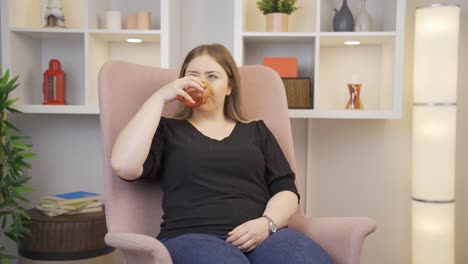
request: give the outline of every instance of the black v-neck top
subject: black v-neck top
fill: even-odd
[[[268,201],[272,196],[281,191],[288,190],[298,194],[294,181],[295,176],[277,142],[272,134],[263,121],[255,121],[248,123],[237,122],[230,135],[221,140],[212,139],[202,133],[186,120],[179,120],[162,117],[152,142],[149,154],[144,164],[143,172],[140,179],[159,177],[164,191],[162,206],[164,211],[159,238],[176,236],[188,233],[199,233],[219,235],[224,235],[242,223],[262,216]]]

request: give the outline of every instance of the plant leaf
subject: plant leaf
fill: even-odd
[[[8,121],[6,120],[4,120],[4,123],[6,126],[7,127],[10,129],[14,130],[18,132],[22,132]]]
[[[13,140],[12,145],[20,149],[27,150],[31,149],[30,148],[30,146],[14,141]]]

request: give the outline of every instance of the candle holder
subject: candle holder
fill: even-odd
[[[363,109],[363,105],[360,96],[361,88],[362,84],[358,83],[348,83],[347,86],[349,91],[350,97],[346,105],[345,109],[354,109],[361,110]]]

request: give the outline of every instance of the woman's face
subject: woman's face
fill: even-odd
[[[196,110],[205,111],[213,111],[221,109],[222,112],[224,105],[225,97],[231,93],[231,89],[229,79],[225,71],[211,56],[204,54],[205,55],[200,55],[194,58],[187,66],[185,74],[187,76],[195,76],[210,83],[212,90],[212,96],[203,104],[196,108]]]

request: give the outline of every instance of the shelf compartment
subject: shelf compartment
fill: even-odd
[[[373,1],[367,1],[366,9],[372,19],[373,24],[372,27],[372,32],[377,31],[396,31],[397,5],[400,0],[375,0]],[[321,12],[320,13],[320,32],[333,32],[333,19],[335,15],[335,7],[338,11],[341,7],[343,0],[321,0],[320,5]],[[348,5],[354,18],[356,17],[360,10],[361,0],[347,0]]]
[[[313,83],[314,78],[315,58],[315,37],[298,37],[294,38],[272,37],[267,36],[263,37],[255,36],[244,37],[244,65],[262,65],[264,57],[298,57],[298,77],[310,77]]]
[[[144,0],[134,0],[130,1],[124,0],[89,0],[88,7],[88,25],[89,29],[106,29],[106,12],[111,10],[115,11],[119,11],[121,16],[121,28],[125,29],[125,16],[136,14],[136,12],[145,10],[151,12],[151,30],[157,30],[161,29],[161,16],[160,12],[161,8],[161,0],[154,0],[150,1]]]
[[[57,58],[61,62],[63,71],[66,73],[66,101],[68,105],[85,105],[85,95],[84,91],[85,83],[84,68],[84,33],[64,33],[50,32],[28,31],[12,31],[10,34],[11,60],[11,70],[14,75],[19,75],[19,88],[15,91],[20,98],[20,104],[42,104],[43,99],[42,88],[43,74],[48,67],[50,59]]]
[[[317,4],[316,0],[297,0],[297,5],[301,7],[295,12],[289,15],[289,20],[288,32],[316,32],[316,24]],[[243,32],[266,32],[266,18],[263,14],[258,8],[256,2],[258,1],[247,0],[243,0],[244,18],[243,17],[244,25]]]
[[[91,105],[98,105],[98,73],[104,63],[110,60],[120,60],[155,67],[160,67],[161,63],[161,45],[159,41],[159,34],[136,34],[132,33],[128,34],[112,34],[104,33],[93,33],[89,34],[87,56],[88,60],[88,85],[87,102]],[[130,43],[126,42],[126,38],[131,36],[151,40],[140,43]]]
[[[9,20],[10,27],[27,28],[43,28],[44,22],[45,11],[47,4],[47,0],[8,0]],[[68,29],[85,29],[85,0],[61,0],[61,2],[65,18],[65,24]]]
[[[353,39],[361,42],[361,45],[355,46],[347,46],[342,43],[349,37],[340,36],[336,37],[320,37],[319,77],[317,80],[318,85],[315,91],[315,105],[317,110],[343,110],[349,98],[348,83],[352,83],[356,77],[358,83],[362,83],[361,94],[361,99],[365,110],[376,111],[389,111],[394,110],[394,102],[396,91],[394,90],[395,40],[395,36],[386,36],[380,37],[372,36],[368,37],[360,36]]]

